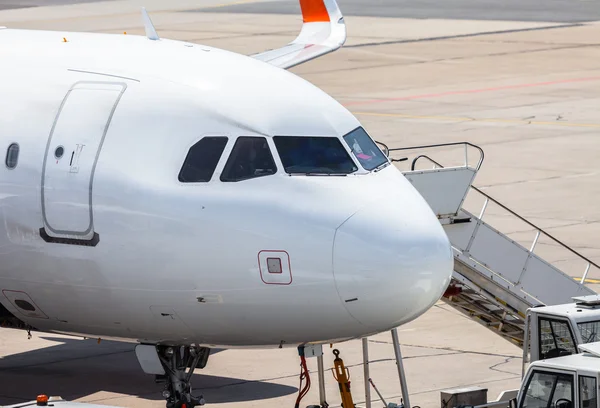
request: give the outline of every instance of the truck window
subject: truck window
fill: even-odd
[[[573,394],[573,375],[562,373],[558,373],[534,371],[528,382],[525,395],[519,408],[557,408],[561,407],[568,408],[572,408]]]
[[[540,355],[540,359],[545,359],[572,354],[576,354],[574,337],[568,324],[568,322],[543,318],[539,318],[539,333]]]
[[[599,334],[600,328],[600,321],[593,321],[591,322],[578,323],[578,328],[582,337],[583,343],[588,343],[595,342],[600,340]]]
[[[580,408],[597,408],[597,395],[596,378],[584,376],[579,376],[579,382]]]

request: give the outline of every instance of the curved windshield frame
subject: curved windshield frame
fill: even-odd
[[[286,173],[291,174],[322,175],[345,175],[358,171],[358,167],[354,162],[343,145],[340,139],[335,137],[291,136],[275,136],[273,139]]]
[[[364,169],[369,171],[385,167],[385,165],[389,164],[389,160],[361,126],[346,135],[344,137],[345,142],[347,143],[355,157]]]

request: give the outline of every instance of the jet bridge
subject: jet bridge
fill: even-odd
[[[599,277],[600,267],[574,249],[507,207],[473,184],[484,160],[484,153],[481,147],[465,142],[390,149],[384,145],[384,151],[395,161],[405,161],[409,168],[403,173],[425,199],[437,215],[449,238],[454,252],[454,269],[452,281],[442,300],[457,310],[518,345],[522,347],[526,334],[525,321],[528,308],[540,306],[571,303],[573,297],[596,294],[585,285],[587,275]]]

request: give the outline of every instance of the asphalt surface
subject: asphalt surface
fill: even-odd
[[[352,16],[385,17],[427,19],[489,20],[556,22],[568,23],[600,20],[600,0],[337,0],[344,15]],[[231,5],[209,10],[213,12],[236,13],[283,14],[298,14],[300,10],[297,0],[284,0]],[[204,11],[203,8],[191,11]]]
[[[101,0],[0,0],[0,10],[25,8],[42,6],[65,5],[83,3],[88,3],[97,2]]]
[[[600,264],[600,146],[598,142],[600,91],[600,24],[581,23],[578,19],[598,19],[598,1],[497,0],[493,3],[462,0],[361,0],[339,0],[347,19],[349,36],[346,46],[336,52],[294,68],[293,72],[323,89],[350,109],[373,137],[393,147],[398,147],[466,141],[482,146],[486,159],[474,183],[488,194],[586,256]],[[115,33],[144,34],[138,6],[147,5],[161,37],[206,44],[247,55],[281,46],[295,37],[301,20],[295,0],[222,7],[226,3],[255,0],[121,0],[105,5],[92,4],[49,10],[34,5],[68,4],[67,0],[53,2],[0,0],[0,8],[30,6],[17,12],[0,10],[0,25],[18,28]],[[130,408],[164,408],[162,385],[141,371],[131,345],[38,333],[28,340],[25,332],[2,328],[0,332],[0,405],[33,400],[40,392],[69,399]],[[412,405],[440,407],[440,391],[474,385],[487,389],[490,400],[504,390],[519,388],[522,350],[446,305],[438,304],[424,315],[398,330]],[[270,350],[228,350],[212,355],[208,365],[194,375],[193,386],[213,408],[277,408],[293,406],[297,394],[299,362],[295,348]],[[400,390],[390,333],[382,333],[369,340],[371,377],[388,402],[400,403]],[[529,249],[536,234],[517,219],[490,202],[484,220]],[[354,401],[363,407],[365,398],[360,340],[335,344],[350,369]],[[572,276],[581,276],[586,265],[574,262],[572,253],[541,237],[535,253]],[[425,153],[444,165],[463,164],[463,147],[455,149],[418,150],[395,156],[411,158],[397,165],[405,171],[417,154]],[[327,400],[333,408],[340,407],[339,388],[330,373],[326,373]],[[319,403],[316,374],[303,406]],[[479,195],[468,197],[466,209],[478,214],[484,201]],[[333,363],[332,349],[325,347],[324,360],[328,372]],[[600,279],[600,272],[593,268],[587,278]],[[382,406],[375,393],[371,392],[374,407]],[[309,369],[314,373],[317,362],[308,358]],[[471,166],[478,159],[469,152]],[[381,14],[382,18],[360,17]]]
[[[600,20],[600,0],[416,0],[338,0],[344,14],[350,16],[432,19],[531,21],[569,23],[595,21]],[[204,11],[230,13],[285,14],[300,14],[298,0],[276,0],[268,1],[249,2],[245,4],[234,4],[226,6],[192,9],[192,12]],[[10,9],[97,2],[101,0],[0,0],[0,10]]]

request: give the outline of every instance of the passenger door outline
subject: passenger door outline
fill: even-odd
[[[66,94],[61,103],[48,138],[42,167],[41,188],[41,199],[43,226],[40,230],[41,237],[48,242],[95,246],[99,241],[99,235],[94,231],[93,208],[92,196],[94,179],[97,162],[116,109],[127,86],[124,82],[81,81],[74,84]],[[60,158],[54,157],[54,149],[65,145],[65,155]],[[77,102],[87,105],[88,109],[82,117],[77,117],[77,111],[80,107]],[[69,203],[68,197],[61,201],[61,192],[75,200]],[[87,154],[83,164],[79,160],[82,153]],[[74,209],[68,210],[64,207],[70,205]],[[71,182],[75,187],[70,190]]]

